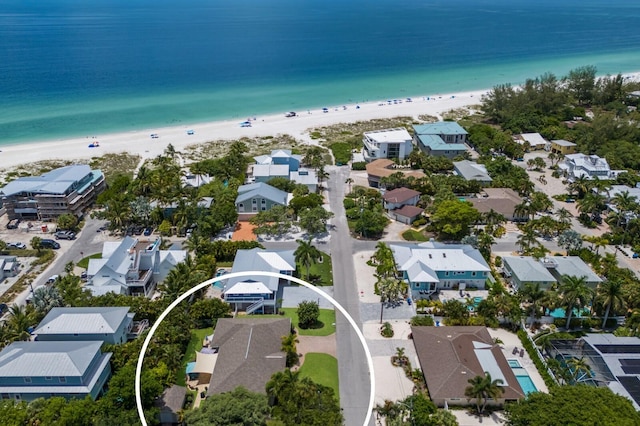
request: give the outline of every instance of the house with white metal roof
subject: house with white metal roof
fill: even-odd
[[[446,244],[430,241],[425,243],[415,244],[390,244],[389,246],[393,253],[397,268],[409,285],[410,290],[413,298],[431,294],[442,289],[452,289],[473,287],[484,290],[486,281],[490,276],[490,268],[478,250],[469,245],[461,244]]]
[[[625,170],[611,170],[609,165],[606,159],[595,155],[578,154],[565,154],[564,161],[559,164],[559,168],[564,172],[570,181],[583,177],[591,180],[596,179],[614,179]]]
[[[0,189],[0,198],[10,220],[17,219],[50,221],[55,220],[62,214],[69,213],[79,217],[93,202],[99,193],[106,188],[105,177],[100,170],[93,170],[87,165],[72,165],[56,169],[39,176],[32,176],[22,177],[10,182]]]
[[[16,256],[0,256],[0,280],[9,277],[13,277],[17,275],[19,271],[19,263]]]
[[[292,154],[291,150],[281,149],[271,151],[271,155],[263,155],[254,157],[255,164],[251,166],[251,175],[254,182],[261,182],[266,183],[271,179],[278,177],[293,181],[307,186],[310,192],[315,192],[318,184],[318,179],[315,171],[301,166],[302,155]]]
[[[23,400],[29,402],[39,398],[61,397],[83,399],[88,395],[94,400],[101,395],[111,374],[110,360],[112,353],[101,353],[102,341],[58,342],[51,341],[39,342],[20,342],[12,342],[0,352],[0,395],[5,399]]]
[[[441,122],[413,125],[414,135],[413,139],[416,146],[428,155],[441,156],[445,156],[449,158],[454,158],[462,154],[468,150],[466,145],[468,134],[458,123],[454,122],[441,121]]]
[[[531,150],[542,150],[546,148],[550,143],[542,137],[539,133],[525,133],[514,136],[515,143],[522,145],[528,144]]]
[[[413,143],[412,138],[406,128],[393,128],[389,129],[377,130],[363,133],[363,152],[365,160],[368,162],[383,158],[402,159],[406,158],[413,151]]]
[[[186,259],[187,254],[186,250],[160,250],[161,239],[157,239],[154,243],[141,243],[136,239],[128,236],[119,242],[105,242],[103,246],[102,257],[98,259],[90,259],[87,270],[88,281],[85,288],[91,291],[94,296],[113,292],[118,294],[137,295],[151,297],[157,283],[162,282],[175,266]]]
[[[258,274],[254,277],[242,277],[227,279],[224,284],[223,295],[226,302],[232,305],[235,310],[244,310],[248,314],[258,311],[263,312],[267,310],[275,312],[277,300],[282,291],[280,286],[290,282],[274,277],[262,276]],[[256,271],[275,272],[291,276],[296,269],[294,250],[277,251],[255,248],[248,250],[238,250],[232,267],[232,273],[237,272]]]
[[[110,344],[121,344],[134,337],[143,329],[137,321],[135,325],[133,319],[135,314],[129,312],[129,307],[53,307],[40,323],[34,332],[37,341],[103,341]]]

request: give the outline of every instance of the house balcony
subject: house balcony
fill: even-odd
[[[130,328],[127,333],[127,337],[130,341],[136,338],[141,334],[149,327],[149,323],[148,319],[143,319],[145,320],[137,321],[133,321]]]

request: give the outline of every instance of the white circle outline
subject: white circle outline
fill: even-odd
[[[144,413],[142,405],[140,388],[141,386],[141,371],[145,354],[151,339],[162,321],[178,304],[197,291],[223,279],[251,276],[266,276],[289,280],[301,285],[311,290],[320,296],[325,298],[344,315],[356,333],[364,350],[369,369],[370,389],[370,394],[367,414],[363,426],[369,425],[373,411],[375,392],[375,375],[372,357],[364,336],[354,320],[342,305],[326,293],[318,288],[298,278],[291,276],[275,272],[263,271],[241,271],[243,272],[228,273],[205,281],[193,287],[181,295],[168,306],[158,318],[151,328],[145,339],[140,351],[136,367],[135,380],[135,395],[138,414],[142,424],[148,426]]]

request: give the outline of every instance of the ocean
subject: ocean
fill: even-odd
[[[640,3],[624,0],[157,0],[3,0],[0,4],[0,144],[23,143],[200,122],[341,105],[349,103],[483,89],[507,82],[516,84],[549,71],[561,76],[578,66],[595,65],[600,74],[640,71]]]

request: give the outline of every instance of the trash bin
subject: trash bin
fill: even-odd
[[[48,232],[48,225],[42,225],[41,228],[42,232],[44,233]]]

